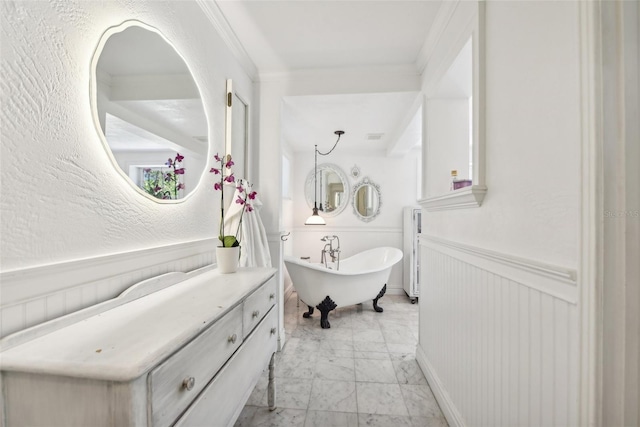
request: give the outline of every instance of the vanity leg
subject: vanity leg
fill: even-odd
[[[321,318],[320,325],[321,323],[321,328],[325,329],[330,328],[330,324],[328,320],[328,315],[330,311],[334,310],[337,306],[333,300],[328,296],[320,303],[316,307],[321,313]]]
[[[274,352],[271,357],[269,365],[269,370],[268,391],[268,402],[269,410],[272,411],[276,409],[276,395],[275,372],[275,359],[276,353]]]
[[[308,306],[308,312],[304,313],[303,312],[303,317],[306,318],[310,318],[314,311],[314,308],[312,306]]]
[[[385,284],[374,300],[373,298],[373,307],[376,312],[383,312],[383,308],[378,306],[377,303],[380,298],[386,293],[386,284]]]

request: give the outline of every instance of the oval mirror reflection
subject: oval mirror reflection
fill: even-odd
[[[380,213],[381,198],[379,186],[371,182],[366,177],[362,182],[358,183],[354,189],[353,202],[354,214],[360,219],[366,222],[373,220]]]
[[[348,203],[349,185],[345,174],[338,166],[331,164],[320,164],[317,168],[317,174],[314,181],[314,170],[312,169],[308,174],[305,187],[305,197],[310,209],[314,207],[314,196],[319,210],[323,216],[332,217],[342,212]]]
[[[169,42],[154,28],[136,21],[127,21],[121,25],[111,28],[103,35],[92,61],[92,102],[94,121],[113,163],[132,185],[145,195],[159,201],[173,201],[182,199],[196,188],[204,172],[208,150],[208,123],[199,90],[186,63]]]

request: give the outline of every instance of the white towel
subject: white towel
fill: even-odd
[[[266,233],[265,229],[261,220],[259,213],[262,203],[257,197],[253,200],[247,200],[253,208],[253,212],[245,212],[242,216],[242,222],[238,238],[241,246],[239,267],[271,267],[271,260]],[[235,202],[241,194],[236,188],[236,190],[230,206],[226,213],[224,221],[225,235],[235,235],[242,212],[244,205]]]

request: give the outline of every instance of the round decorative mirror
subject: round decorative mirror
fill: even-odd
[[[139,192],[156,201],[167,202],[181,200],[196,188],[203,174],[207,162],[208,146],[208,123],[199,90],[184,60],[158,30],[138,21],[127,21],[122,24],[108,29],[102,36],[91,63],[91,100],[94,122],[106,149],[115,167]]]
[[[354,186],[352,202],[355,215],[364,222],[369,222],[376,218],[380,212],[381,198],[380,189],[378,185],[371,182],[368,178],[364,178],[363,180]]]
[[[348,203],[349,186],[347,178],[343,171],[338,166],[331,164],[321,164],[317,166],[317,175],[314,181],[314,171],[312,168],[307,177],[305,187],[305,196],[310,209],[314,207],[314,182],[316,184],[315,193],[318,209],[322,216],[332,217],[342,212]]]

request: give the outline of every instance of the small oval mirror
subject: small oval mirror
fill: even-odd
[[[365,178],[353,188],[354,190],[352,202],[354,210],[354,214],[360,219],[365,222],[372,221],[380,213],[381,197],[379,186],[368,180],[368,178]]]
[[[196,188],[204,172],[208,150],[208,124],[200,93],[188,67],[182,57],[157,29],[137,21],[127,21],[122,24],[108,29],[102,36],[92,60],[91,93],[92,112],[97,130],[114,165],[129,182],[141,193],[157,201],[175,201],[183,198]]]
[[[314,170],[312,169],[307,176],[305,188],[305,195],[309,208],[314,208],[314,197],[317,202],[318,210],[322,212],[321,216],[331,217],[335,216],[342,212],[348,203],[349,185],[345,174],[338,166],[331,164],[321,164],[317,166],[317,175],[314,182]],[[314,193],[314,184],[316,185]]]

